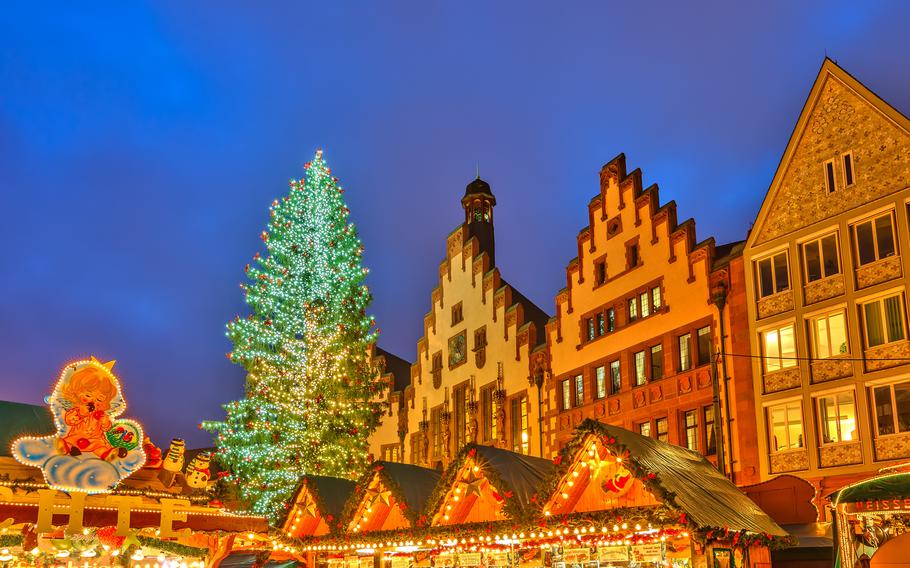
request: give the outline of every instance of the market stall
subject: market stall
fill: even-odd
[[[579,427],[574,438],[554,460],[543,460],[487,446],[469,445],[463,449],[437,483],[421,512],[410,511],[411,523],[374,524],[360,517],[323,535],[300,538],[298,547],[316,555],[316,563],[337,568],[386,568],[479,566],[490,567],[622,568],[662,566],[720,568],[756,568],[770,566],[769,548],[789,545],[790,536],[699,454],[611,426],[588,420]],[[361,498],[352,498],[357,514],[368,513]]]
[[[127,407],[111,362],[103,363],[92,358],[66,365],[48,400],[46,407],[0,401],[0,564],[7,566],[214,566],[236,547],[270,548],[273,543],[265,517],[235,514],[225,504],[215,482],[217,470],[209,451],[185,449],[183,441],[175,438],[164,455],[145,434],[140,423],[121,416]]]
[[[835,540],[837,548],[835,562],[836,567],[851,568],[862,560],[874,568],[910,567],[910,515],[910,464],[889,469],[887,473],[842,488],[828,497],[835,521]]]

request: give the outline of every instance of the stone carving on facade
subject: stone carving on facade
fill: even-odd
[[[875,455],[877,460],[890,460],[910,457],[910,433],[899,434],[877,438],[875,441]]]
[[[477,416],[479,405],[476,399],[475,390],[475,376],[471,374],[469,385],[468,399],[466,405],[467,417],[466,415],[467,439],[469,443],[477,443],[479,427]]]
[[[690,375],[681,375],[678,380],[678,391],[683,394],[691,392],[692,388],[692,379]]]
[[[845,281],[842,273],[832,276],[814,281],[804,286],[804,298],[807,305],[845,294]]]
[[[654,403],[663,400],[663,393],[661,385],[653,385],[649,390],[650,403]]]
[[[701,370],[696,374],[697,380],[697,385],[699,389],[708,388],[712,383],[711,375],[709,371],[705,370]]]
[[[758,319],[764,318],[795,309],[792,290],[786,290],[758,300],[757,311]]]
[[[640,389],[633,392],[633,408],[638,408],[646,404],[646,399],[644,389]]]
[[[850,358],[849,353],[841,356],[836,356],[824,359],[816,359],[811,362],[811,368],[812,382],[817,383],[849,377],[853,374],[853,363],[849,359],[845,360],[844,357]]]
[[[838,444],[820,447],[820,467],[829,467],[859,464],[863,462],[862,453],[862,445],[859,441],[854,443]]]
[[[497,373],[496,386],[494,390],[493,395],[496,405],[496,413],[495,417],[497,428],[498,441],[495,445],[505,448],[507,443],[506,434],[506,392],[504,385],[503,365],[501,361],[497,365],[498,368]]]
[[[799,387],[801,383],[800,370],[798,366],[788,368],[768,373],[763,376],[764,393],[768,394]]]
[[[910,342],[905,340],[869,348],[864,351],[865,363],[865,367],[868,372],[897,366],[907,364],[910,357]]]
[[[898,278],[902,275],[901,257],[897,254],[859,267],[855,270],[856,274],[857,287],[861,289],[877,284]]]
[[[763,224],[754,228],[758,232],[755,244],[760,244],[867,203],[910,185],[910,145],[906,144],[907,134],[896,124],[834,76],[829,75],[823,87],[796,148],[785,168],[779,186],[771,196]],[[855,184],[846,191],[828,195],[821,165],[834,156],[832,149],[853,148],[855,163]]]
[[[610,415],[620,414],[621,408],[621,404],[619,399],[614,398],[609,401],[608,406],[608,410]]]
[[[781,473],[805,470],[809,468],[809,461],[808,450],[804,449],[801,450],[789,451],[778,453],[770,454],[770,469],[771,473]]]

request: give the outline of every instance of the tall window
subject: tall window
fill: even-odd
[[[647,437],[651,437],[651,425],[650,421],[646,421],[648,422],[643,422],[638,425],[638,430],[640,435]]]
[[[697,438],[698,440],[698,431],[697,410],[689,410],[683,412],[683,423],[684,429],[683,436],[684,446],[688,449],[697,451],[698,447]]]
[[[595,370],[596,394],[596,398],[600,399],[607,396],[606,371],[606,366],[597,366]]]
[[[854,441],[858,439],[855,408],[853,392],[844,392],[828,396],[822,396],[817,399],[819,421],[823,444],[829,444],[841,442]]]
[[[704,423],[706,446],[705,455],[711,455],[716,454],[717,449],[715,432],[714,409],[713,405],[708,405],[703,408]]]
[[[442,421],[442,407],[438,407],[431,410],[431,422],[433,445],[433,456],[438,459],[442,457],[443,433],[444,425]]]
[[[688,333],[678,337],[679,357],[679,371],[681,372],[690,370],[692,366],[691,355],[690,348],[691,350],[691,334]]]
[[[584,379],[581,373],[574,378],[574,382],[575,406],[581,406],[584,402]]]
[[[594,339],[596,335],[595,334],[596,329],[595,328],[595,323],[594,319],[589,317],[590,318],[585,318],[584,323],[586,330],[586,335],[588,342]]]
[[[848,187],[852,186],[854,183],[854,173],[852,152],[849,152],[842,155],[842,161],[844,174],[845,186]]]
[[[486,331],[485,326],[475,330],[474,336],[474,347],[475,351],[481,349],[485,347],[487,343],[486,338]]]
[[[621,382],[620,363],[619,359],[614,361],[610,362],[610,372],[611,390],[610,394],[618,394],[621,389]]]
[[[451,310],[452,318],[452,324],[453,326],[459,323],[463,320],[462,304],[463,303],[459,302],[452,306]]]
[[[457,449],[464,445],[467,441],[466,398],[466,386],[462,385],[453,389],[453,397],[455,416],[455,426],[456,448]]]
[[[606,331],[605,320],[605,316],[603,312],[598,312],[596,315],[596,331],[598,336],[604,335]]]
[[[698,363],[700,365],[704,365],[711,362],[712,350],[712,339],[710,326],[706,326],[697,330]]]
[[[640,294],[639,298],[641,309],[641,317],[648,317],[650,314],[650,301],[648,292],[644,292]]]
[[[910,432],[910,381],[872,388],[875,408],[877,434],[881,436],[899,433]]]
[[[497,438],[496,423],[496,401],[494,395],[494,391],[496,387],[495,383],[481,389],[480,394],[483,439],[486,441],[493,441]]]
[[[837,234],[833,233],[820,238],[803,244],[802,248],[805,270],[806,282],[811,282],[840,273],[840,267],[838,249]]]
[[[899,341],[905,338],[903,299],[901,294],[897,294],[862,304],[862,310],[866,340],[866,347],[869,348],[888,343]]]
[[[636,386],[640,386],[646,384],[645,365],[645,351],[634,352],[634,364],[635,382]]]
[[[768,408],[769,431],[771,436],[771,452],[777,452],[804,447],[801,408],[801,404],[798,400]]]
[[[858,264],[863,265],[895,255],[896,249],[892,212],[888,212],[882,215],[854,225],[854,234]]]
[[[785,368],[792,367],[797,365],[793,325],[788,325],[777,329],[764,331],[761,335],[762,339],[764,367],[766,372],[773,372]]]
[[[595,264],[595,281],[597,285],[603,284],[606,280],[606,262],[599,262]]]
[[[612,307],[607,309],[606,313],[607,319],[607,330],[612,333],[615,329],[616,320],[615,315],[615,311]]]
[[[828,193],[832,193],[836,190],[834,171],[834,161],[829,159],[824,165],[825,180],[826,188]]]
[[[527,454],[529,449],[529,428],[528,405],[528,400],[527,396],[522,396],[511,400],[511,406],[512,451],[520,453]]]
[[[410,435],[410,441],[411,451],[410,455],[412,464],[418,464],[423,463],[424,457],[422,454],[422,433],[415,433]]]
[[[668,419],[665,417],[655,419],[656,434],[656,438],[660,441],[669,442],[668,433]]]
[[[653,310],[656,311],[660,310],[662,303],[661,290],[659,286],[651,289],[651,295]]]
[[[628,269],[639,265],[640,261],[639,253],[639,249],[637,244],[628,245],[627,249]]]
[[[569,410],[572,406],[571,396],[572,390],[571,392],[572,386],[569,379],[562,380],[562,410]]]
[[[650,352],[651,374],[651,380],[657,380],[663,378],[663,371],[664,363],[662,349],[662,344],[658,344],[651,347]]]
[[[759,283],[759,295],[763,298],[789,289],[789,277],[788,254],[784,251],[757,262]]]
[[[389,462],[400,462],[399,447],[397,444],[389,444],[381,446],[381,450],[382,460]]]
[[[846,330],[846,319],[844,311],[837,311],[817,317],[812,319],[810,324],[813,347],[813,356],[817,358],[826,358],[847,353],[848,349]]]
[[[638,317],[637,300],[636,298],[632,298],[628,300],[628,318],[630,322],[636,320]]]

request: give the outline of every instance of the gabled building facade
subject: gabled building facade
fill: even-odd
[[[713,238],[698,243],[693,220],[677,223],[675,202],[661,203],[656,184],[642,190],[640,169],[628,174],[622,154],[604,166],[600,174],[600,191],[588,204],[588,225],[577,236],[578,255],[566,268],[566,287],[556,296],[556,313],[547,326],[549,365],[546,420],[547,446],[554,453],[570,439],[576,426],[588,418],[623,427],[646,436],[687,447],[709,457],[739,484],[757,480],[755,445],[750,443],[755,431],[750,364],[723,355],[747,352],[744,276],[740,243],[716,247]]]
[[[910,456],[910,347],[907,324],[910,181],[910,121],[831,61],[825,60],[795,127],[745,246],[748,314],[761,459],[759,463],[762,479],[786,472],[811,481],[821,495]]]
[[[472,442],[494,446],[530,455],[541,455],[542,448],[539,425],[539,397],[532,376],[544,358],[546,314],[504,280],[495,264],[494,215],[496,200],[488,184],[479,178],[468,184],[461,202],[465,216],[465,222],[448,235],[445,258],[439,267],[439,284],[431,293],[431,308],[424,318],[424,335],[418,340],[416,361],[411,365],[408,382],[392,388],[390,410],[383,423],[370,440],[374,454],[390,461],[401,461],[435,469],[446,467],[464,445]],[[400,444],[400,452],[394,456],[390,452],[392,444]]]

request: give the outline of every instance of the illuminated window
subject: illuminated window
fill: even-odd
[[[653,311],[657,311],[661,308],[662,304],[661,290],[660,287],[655,287],[651,289],[651,296]]]
[[[630,322],[636,320],[638,317],[638,313],[637,298],[632,298],[628,300],[628,318]]]
[[[698,447],[697,441],[698,435],[697,410],[683,411],[683,415],[684,437],[683,435],[684,446],[688,449],[697,451]]]
[[[380,449],[381,450],[382,460],[390,462],[400,462],[399,447],[397,444],[382,445]]]
[[[666,417],[665,417],[655,419],[656,434],[657,434],[656,438],[660,441],[669,442],[668,435],[668,421]]]
[[[607,331],[612,333],[615,329],[615,312],[614,308],[608,308],[606,312],[607,318]]]
[[[837,234],[833,233],[803,244],[802,248],[806,279],[807,283],[829,277],[840,273],[839,252]]]
[[[879,436],[910,432],[910,381],[872,388],[875,409],[876,423],[876,430]]]
[[[595,323],[593,318],[585,318],[584,324],[586,331],[586,336],[588,341],[594,340],[595,336]]]
[[[789,289],[789,276],[788,253],[784,251],[767,258],[761,260],[756,263],[759,283],[759,296],[763,298]]]
[[[804,448],[801,408],[801,404],[798,400],[768,408],[767,413],[768,417],[771,448],[771,452],[778,452],[787,450]]]
[[[691,350],[691,334],[688,333],[678,337],[679,355],[679,371],[681,372],[690,370],[692,366],[691,355],[690,348]]]
[[[467,422],[466,417],[467,413],[466,402],[466,385],[462,385],[453,389],[453,396],[455,419],[455,425],[456,451],[467,442]]]
[[[620,361],[616,360],[610,363],[610,368],[611,390],[610,394],[614,395],[619,393],[621,389],[621,384]]]
[[[581,406],[584,402],[584,384],[583,375],[579,374],[574,378],[575,406]]]
[[[645,351],[634,352],[634,364],[635,382],[636,386],[640,386],[646,384],[645,365]]]
[[[599,366],[595,368],[596,392],[596,397],[599,399],[603,398],[607,396],[606,373],[606,366]]]
[[[431,422],[433,446],[433,454],[436,459],[439,459],[443,457],[443,435],[444,425],[442,421],[442,407],[438,407],[431,410]]]
[[[651,435],[651,425],[649,421],[638,424],[638,429],[639,433],[643,436],[650,437]]]
[[[785,368],[793,367],[797,365],[794,333],[792,324],[780,328],[766,331],[761,334],[762,339],[764,367],[766,372],[773,372]]]
[[[903,298],[901,293],[864,303],[861,310],[863,315],[866,346],[868,348],[899,341],[905,339]]]
[[[712,455],[716,453],[717,446],[716,445],[715,425],[714,416],[714,409],[713,405],[708,405],[703,408],[704,423],[706,446],[706,455]]]
[[[813,356],[817,358],[826,358],[842,354],[848,353],[848,348],[846,330],[846,319],[844,311],[836,311],[812,319],[810,324],[813,347]]]
[[[845,392],[827,396],[822,396],[817,399],[819,421],[823,444],[829,444],[841,442],[856,441],[858,436],[853,392]]]
[[[710,326],[706,326],[697,330],[697,348],[698,364],[701,365],[709,364],[711,361],[712,351],[712,340]]]
[[[663,378],[663,371],[664,363],[662,349],[662,344],[651,346],[650,352],[651,374],[651,380],[657,380]]]
[[[859,265],[865,265],[897,254],[894,231],[893,212],[888,212],[879,216],[857,224],[853,226],[857,257]]]
[[[528,405],[528,400],[527,396],[522,396],[511,400],[511,419],[512,441],[512,451],[528,455],[529,449],[529,438],[530,432],[529,428]]]
[[[650,314],[650,301],[648,292],[644,292],[640,294],[639,298],[641,309],[641,317],[648,317]]]
[[[562,410],[567,410],[572,407],[571,396],[571,385],[569,379],[562,380]]]
[[[598,336],[603,336],[606,331],[605,320],[605,316],[603,312],[596,313],[596,331]]]
[[[491,442],[496,440],[497,434],[496,413],[497,411],[494,393],[496,387],[495,383],[482,388],[480,392],[481,411],[483,435],[484,441]]]

